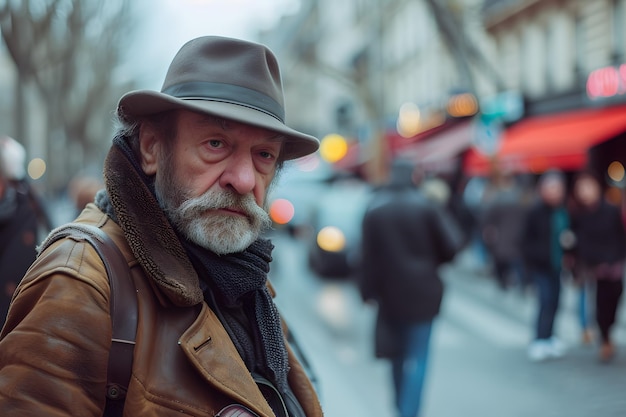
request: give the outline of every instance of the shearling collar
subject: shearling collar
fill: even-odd
[[[150,276],[172,303],[178,306],[193,306],[203,301],[203,294],[199,284],[199,277],[177,235],[158,204],[153,194],[144,182],[129,159],[119,147],[114,145],[110,150],[105,161],[104,171],[105,185],[119,224],[131,249],[146,273]]]

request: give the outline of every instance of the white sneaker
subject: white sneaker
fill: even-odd
[[[551,344],[549,340],[535,340],[529,345],[528,352],[528,357],[531,361],[535,362],[539,362],[544,361],[548,359],[552,356],[551,351]]]
[[[549,353],[551,357],[556,358],[560,358],[564,356],[566,352],[566,345],[561,341],[557,338],[553,336],[548,342],[549,346]]]

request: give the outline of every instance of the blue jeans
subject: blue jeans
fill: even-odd
[[[536,327],[536,339],[548,339],[552,337],[553,333],[553,326],[559,304],[561,284],[560,273],[556,271],[552,272],[540,271],[532,271],[531,273],[535,281],[539,307],[538,311]]]
[[[400,417],[414,417],[418,416],[420,411],[422,394],[426,372],[431,332],[432,328],[432,321],[411,324],[407,324],[403,330],[406,341],[404,355],[392,359],[392,369],[396,399],[396,405]]]
[[[581,328],[584,330],[590,327],[589,319],[592,314],[590,307],[589,297],[592,290],[591,283],[586,281],[580,284],[579,293],[579,320]]]

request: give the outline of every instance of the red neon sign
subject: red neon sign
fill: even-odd
[[[588,97],[593,99],[611,97],[618,95],[626,94],[626,64],[622,64],[618,67],[613,67],[615,66],[600,68],[590,73],[588,77],[586,86]]]

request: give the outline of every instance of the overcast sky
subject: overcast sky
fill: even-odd
[[[282,15],[294,14],[299,8],[299,0],[143,0],[140,5],[139,15],[141,19],[137,28],[135,39],[129,42],[130,50],[125,67],[129,77],[139,77],[140,88],[159,89],[170,61],[181,46],[190,39],[204,35],[216,35],[236,37],[254,41],[258,30],[274,26]]]

